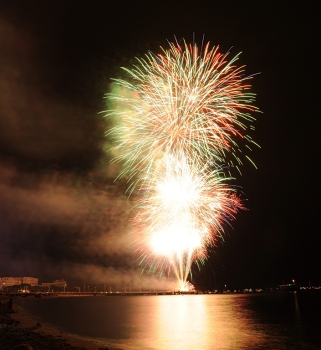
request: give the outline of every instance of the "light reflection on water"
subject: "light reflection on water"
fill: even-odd
[[[109,344],[117,345],[125,349],[183,350],[280,349],[318,349],[320,344],[318,326],[317,322],[321,323],[319,314],[311,314],[312,301],[308,298],[291,295],[214,295],[136,296],[53,298],[31,299],[16,301],[42,319],[57,325],[66,331],[88,337],[103,339]],[[313,307],[320,307],[320,297],[318,303],[313,302]]]
[[[213,349],[213,347],[220,349],[234,349],[246,346],[248,329],[247,328],[248,324],[245,320],[247,315],[238,312],[234,310],[233,303],[226,303],[226,299],[221,297],[217,298],[210,296],[186,296],[173,298],[171,297],[158,298],[156,313],[151,326],[153,337],[152,342],[163,345],[163,348],[172,349]]]

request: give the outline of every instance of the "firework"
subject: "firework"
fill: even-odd
[[[157,169],[158,173],[153,175],[151,180],[140,188],[141,199],[137,202],[138,212],[134,220],[135,230],[138,234],[138,245],[137,249],[140,253],[140,261],[142,265],[146,259],[150,269],[153,273],[167,269],[172,269],[181,283],[186,282],[192,262],[196,260],[203,262],[207,256],[206,248],[214,244],[218,235],[223,234],[223,225],[233,219],[238,210],[243,208],[241,201],[236,195],[234,190],[225,183],[230,180],[223,175],[221,171],[216,169],[211,171],[206,167],[198,168],[198,164],[193,162],[183,154],[179,155],[166,155],[162,160],[162,164]]]
[[[236,55],[228,62],[227,54],[223,55],[218,52],[218,48],[209,49],[209,43],[200,54],[196,45],[187,45],[181,46],[170,43],[170,49],[158,55],[149,52],[144,59],[137,59],[137,65],[131,70],[124,68],[129,77],[129,81],[118,79],[114,81],[118,87],[117,93],[111,93],[106,96],[116,107],[107,112],[105,116],[117,116],[118,124],[108,132],[114,137],[116,144],[114,151],[119,154],[114,159],[123,161],[124,167],[120,175],[126,175],[132,178],[144,172],[148,173],[155,162],[165,154],[183,151],[198,162],[204,163],[210,162],[224,163],[226,159],[226,153],[231,153],[236,160],[235,166],[242,163],[242,159],[238,156],[239,148],[235,139],[240,138],[245,140],[249,148],[255,143],[246,132],[247,128],[251,128],[254,119],[250,113],[256,110],[252,103],[255,96],[249,92],[249,83],[250,77],[244,75],[244,66],[238,67],[234,65],[240,55]]]
[[[231,167],[238,167],[242,162],[238,140],[245,141],[246,149],[251,149],[251,144],[256,144],[247,133],[248,128],[252,129],[253,117],[251,113],[257,110],[253,105],[255,95],[250,92],[249,77],[244,75],[244,66],[239,67],[235,65],[239,55],[227,60],[228,54],[218,53],[218,47],[210,49],[209,42],[200,52],[195,44],[188,46],[185,42],[182,46],[172,43],[158,55],[149,52],[144,58],[137,59],[137,64],[131,69],[124,69],[129,79],[115,79],[114,92],[107,94],[108,102],[112,106],[106,113],[106,117],[113,117],[116,125],[108,132],[115,141],[114,160],[123,162],[123,168],[118,177],[127,176],[130,194],[135,191],[138,199],[135,207],[137,211],[134,221],[133,230],[139,237],[136,242],[141,264],[146,264],[153,272],[162,271],[167,267],[174,271],[184,289],[187,285],[187,277],[193,261],[204,261],[207,255],[207,248],[215,243],[217,237],[223,234],[224,225],[234,219],[235,215],[243,206],[234,189],[228,185],[230,178],[223,172]],[[250,160],[248,155],[244,153],[245,158]]]

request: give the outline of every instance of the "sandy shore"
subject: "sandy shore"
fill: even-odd
[[[112,347],[106,343],[78,337],[61,331],[45,323],[41,322],[41,324],[31,315],[24,309],[14,303],[15,299],[13,299],[13,306],[12,310],[8,309],[6,305],[8,297],[0,296],[0,350],[12,350],[20,344],[27,344],[31,346],[33,350],[117,350],[123,350],[119,348]]]

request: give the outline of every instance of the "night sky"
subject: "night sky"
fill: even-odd
[[[110,163],[109,140],[104,134],[111,124],[99,112],[106,109],[104,94],[110,90],[111,78],[120,77],[120,66],[130,67],[136,56],[142,56],[149,50],[158,53],[160,45],[167,49],[167,40],[186,38],[201,43],[203,35],[213,45],[219,45],[221,52],[231,51],[230,58],[242,51],[238,64],[245,65],[247,75],[258,73],[252,81],[252,91],[257,94],[256,104],[263,113],[257,114],[256,131],[251,135],[262,148],[253,150],[251,156],[259,169],[245,163],[238,181],[246,197],[247,211],[240,213],[217,246],[209,250],[209,259],[200,271],[193,267],[195,285],[205,288],[220,288],[226,284],[232,288],[275,286],[295,279],[301,285],[317,285],[321,284],[319,243],[320,191],[319,176],[320,132],[319,91],[319,1],[309,1],[301,6],[290,1],[250,1],[187,1],[180,1],[66,1],[1,1],[0,12],[0,276],[34,276],[45,282],[64,277],[69,283],[109,283],[118,286],[127,284],[161,286],[168,282],[150,276],[142,277],[127,235],[130,203],[124,193],[126,185],[123,181],[113,182],[119,167]]]

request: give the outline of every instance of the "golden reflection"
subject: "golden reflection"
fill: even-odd
[[[209,350],[218,349],[222,350],[239,349],[250,349],[260,344],[260,336],[253,337],[253,329],[250,314],[245,312],[245,307],[237,308],[238,304],[237,299],[220,295],[177,295],[175,296],[164,296],[158,297],[155,301],[157,305],[155,309],[155,316],[149,326],[150,349],[154,349],[189,350]]]

